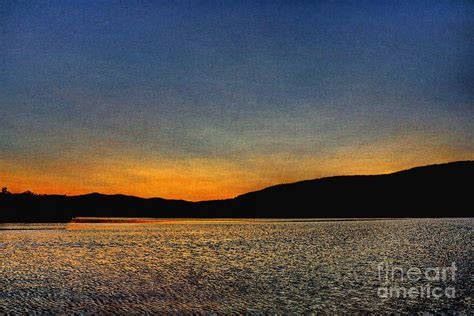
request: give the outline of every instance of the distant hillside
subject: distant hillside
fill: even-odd
[[[237,197],[233,200],[233,204],[239,209],[252,210],[262,215],[269,215],[273,212],[300,217],[404,217],[469,216],[468,210],[472,207],[472,189],[470,189],[474,174],[474,161],[452,163],[415,168],[386,175],[366,176],[345,176],[324,178],[274,186],[255,192],[248,193]]]
[[[385,175],[365,176],[338,176],[278,185],[241,195],[232,199],[211,201],[193,202],[155,198],[147,199],[122,195],[106,195],[95,193],[78,196],[19,194],[0,194],[0,222],[61,222],[68,221],[77,216],[124,217],[256,217],[290,218],[367,217],[472,217],[472,182],[474,174],[474,161],[463,161],[444,164],[420,167]]]

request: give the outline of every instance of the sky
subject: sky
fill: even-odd
[[[0,184],[15,192],[30,190],[37,193],[74,195],[95,192],[192,200],[227,198],[275,184],[335,175],[386,173],[420,165],[474,159],[474,1],[363,1],[7,1],[0,1]]]

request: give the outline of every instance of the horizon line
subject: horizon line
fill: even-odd
[[[328,176],[317,178],[299,180],[293,182],[279,183],[264,187],[263,188],[247,192],[231,197],[219,199],[215,199],[191,201],[183,199],[164,198],[156,196],[152,197],[142,197],[134,195],[122,194],[123,193],[106,194],[98,192],[92,192],[74,195],[60,194],[48,194],[36,193],[28,190],[19,193],[9,192],[9,193],[18,195],[28,193],[40,196],[54,196],[77,197],[91,195],[114,196],[121,196],[137,198],[146,200],[155,199],[160,199],[170,201],[179,201],[191,203],[196,203],[212,201],[220,201],[231,200],[250,193],[259,192],[274,187],[288,185],[310,181],[315,181],[332,178],[349,177],[365,177],[378,176],[391,175],[399,173],[412,171],[416,169],[446,165],[464,163],[474,163],[474,160],[458,160],[454,161],[417,166],[386,173],[370,174],[353,174]],[[3,188],[7,188],[4,185]]]

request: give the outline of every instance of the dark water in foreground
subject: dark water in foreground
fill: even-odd
[[[431,219],[322,222],[254,221],[173,221],[160,223],[96,224],[80,223],[64,225],[52,224],[0,224],[0,312],[21,312],[28,311],[45,312],[130,313],[179,311],[184,312],[297,312],[414,311],[445,311],[472,312],[473,239],[474,219]],[[426,269],[452,266],[453,261],[457,270],[453,279],[448,269],[445,280],[435,279],[437,270],[431,270],[430,279],[423,277],[418,280],[398,277],[386,283],[383,270],[379,276],[379,264],[384,262],[387,272],[393,267],[418,270],[425,274]],[[417,288],[424,287],[424,296],[380,298],[377,291],[380,287]],[[427,297],[426,286],[441,289],[442,297]],[[455,297],[446,297],[445,288],[455,289]]]

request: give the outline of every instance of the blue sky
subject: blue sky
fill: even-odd
[[[4,183],[15,190],[75,194],[93,191],[194,199],[226,197],[275,183],[339,174],[388,172],[414,165],[474,158],[473,127],[473,62],[474,4],[468,1],[102,1],[3,1],[0,7],[0,175]]]

